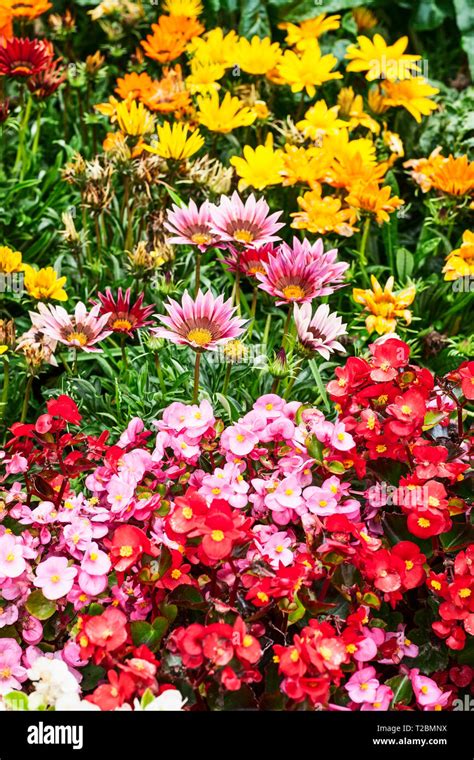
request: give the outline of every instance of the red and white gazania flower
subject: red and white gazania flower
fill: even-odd
[[[126,334],[132,336],[135,331],[152,323],[148,318],[154,311],[155,306],[143,306],[144,293],[141,293],[135,302],[131,306],[131,289],[129,288],[123,293],[121,287],[118,290],[116,299],[109,288],[104,293],[98,293],[98,297],[100,301],[100,314],[108,314],[108,327],[114,332]]]
[[[172,233],[172,237],[167,238],[167,243],[195,245],[201,250],[205,250],[209,247],[218,244],[221,240],[220,235],[212,230],[211,205],[207,200],[198,208],[194,201],[191,200],[188,206],[184,206],[180,207],[173,203],[172,210],[167,210],[167,221],[164,222],[164,226],[168,231]]]
[[[214,232],[219,235],[222,241],[254,246],[266,244],[281,239],[275,233],[285,225],[277,221],[283,212],[281,211],[269,215],[269,206],[263,198],[257,200],[252,193],[244,203],[236,191],[229,197],[222,195],[219,205],[211,207],[212,227]]]
[[[106,327],[110,314],[99,314],[101,308],[99,304],[95,306],[88,313],[84,303],[80,302],[76,305],[74,315],[69,315],[63,307],[47,305],[38,303],[38,313],[29,312],[33,326],[51,339],[70,347],[88,352],[95,352],[102,351],[94,345],[110,335],[112,331]]]
[[[205,295],[200,290],[194,301],[185,290],[181,304],[171,299],[164,305],[169,315],[159,317],[165,327],[152,328],[152,332],[159,337],[163,337],[177,344],[189,345],[196,351],[212,350],[234,338],[239,337],[243,331],[244,320],[234,316],[236,310],[232,305],[231,299],[224,301],[223,294],[215,298],[209,290]]]
[[[327,360],[332,352],[336,350],[345,352],[344,346],[336,339],[346,333],[346,324],[342,324],[342,318],[335,313],[330,313],[328,304],[320,304],[312,318],[311,303],[306,302],[300,305],[294,304],[294,316],[300,347],[305,351],[313,353],[317,352]]]
[[[4,40],[3,45],[0,45],[0,75],[23,78],[32,76],[38,74],[49,66],[52,58],[52,50],[49,44],[37,39],[21,38],[14,37],[10,40]]]

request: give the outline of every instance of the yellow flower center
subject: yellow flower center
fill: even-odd
[[[112,327],[113,330],[124,330],[129,331],[132,327],[132,325],[130,321],[126,319],[118,319],[113,322]]]
[[[73,331],[67,335],[67,339],[70,343],[75,342],[79,343],[82,347],[88,343],[88,339],[86,334],[82,332],[77,332]]]
[[[133,554],[133,550],[132,546],[128,545],[124,545],[120,547],[120,551],[119,553],[121,557],[129,557]]]
[[[96,553],[91,553],[89,558],[91,559],[89,560],[95,561],[97,560],[99,555]]]
[[[401,410],[405,415],[409,415],[411,412],[412,411],[410,406],[406,405],[402,405]]]
[[[430,527],[430,523],[431,524],[429,520],[425,518],[420,518],[419,517],[418,522],[419,527],[423,528],[427,528]]]
[[[6,557],[6,559],[9,563],[10,562],[14,561],[15,557],[14,553],[10,552]]]
[[[348,644],[346,647],[346,651],[351,654],[355,653],[357,650],[357,649],[356,645],[352,644]]]
[[[176,568],[171,572],[171,576],[174,580],[178,580],[181,576],[182,575],[181,571],[177,568]]]
[[[243,646],[246,648],[251,646],[253,642],[253,637],[249,635],[245,635],[243,639]]]
[[[194,243],[198,245],[202,245],[210,243],[212,241],[212,237],[210,233],[199,232],[192,235],[191,239]]]
[[[253,241],[254,237],[253,233],[250,230],[240,229],[234,232],[234,239],[240,242],[245,243],[249,243]]]
[[[222,530],[213,530],[211,534],[211,536],[212,540],[216,542],[220,542],[224,540],[225,536]]]
[[[55,583],[59,582],[60,578],[60,576],[56,574],[57,575],[53,575],[50,577],[50,581],[53,583]]]
[[[283,288],[283,294],[287,300],[296,300],[305,297],[305,292],[300,286],[296,285],[290,285]]]
[[[413,569],[414,565],[412,561],[408,560],[404,562],[406,563],[405,564],[406,570],[409,570]]]
[[[187,335],[187,340],[196,344],[200,346],[204,346],[210,343],[212,339],[212,335],[210,331],[204,328],[196,328],[189,331]]]
[[[257,595],[256,595],[260,602],[267,602],[269,599],[268,595],[264,592],[258,592]]]
[[[189,520],[192,518],[193,514],[193,510],[189,507],[184,507],[182,511],[182,513],[183,517],[187,520]]]
[[[471,593],[471,589],[467,588],[462,588],[459,592],[460,599],[461,598],[466,598],[470,597]]]
[[[438,581],[434,580],[430,582],[432,587],[433,588],[438,591],[442,588],[441,583]]]
[[[291,661],[293,662],[297,662],[299,659],[299,654],[297,650],[295,649],[291,652],[290,657]]]

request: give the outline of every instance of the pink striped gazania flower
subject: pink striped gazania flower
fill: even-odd
[[[175,204],[172,205],[172,210],[167,210],[167,221],[164,222],[164,226],[168,231],[172,233],[172,237],[167,238],[167,243],[180,244],[196,245],[201,251],[205,251],[210,246],[218,245],[221,239],[220,235],[212,230],[211,212],[214,207],[207,201],[204,201],[198,209],[197,205],[191,200],[188,206],[184,206],[180,207]]]
[[[213,231],[218,234],[223,242],[232,242],[240,244],[256,246],[275,241],[281,239],[275,233],[285,225],[277,221],[283,212],[281,211],[269,215],[269,206],[262,197],[258,201],[252,193],[244,203],[236,191],[230,198],[224,195],[221,196],[219,205],[211,207],[212,227]]]
[[[38,313],[29,312],[33,326],[51,339],[70,347],[88,352],[97,352],[102,351],[94,345],[103,340],[111,334],[111,330],[106,328],[110,313],[99,315],[101,305],[97,304],[88,313],[84,303],[80,302],[76,305],[74,315],[69,315],[63,307],[47,305],[38,303]]]
[[[342,318],[335,313],[330,313],[328,304],[320,304],[312,318],[311,303],[306,302],[300,305],[294,304],[294,316],[299,344],[302,353],[313,354],[317,352],[327,360],[335,350],[345,352],[344,346],[336,339],[346,333],[346,324],[342,324]]]
[[[100,301],[100,315],[104,314],[108,314],[108,326],[111,331],[133,336],[134,331],[153,323],[147,318],[152,314],[155,309],[154,305],[147,306],[143,306],[144,293],[141,293],[133,304],[130,303],[131,297],[131,289],[129,288],[123,293],[121,287],[118,290],[116,299],[108,287],[104,293],[98,293],[98,297]]]
[[[336,263],[337,253],[336,248],[325,252],[321,238],[312,245],[306,239],[300,242],[295,236],[292,247],[283,242],[277,249],[274,255],[270,255],[267,263],[263,264],[266,273],[257,273],[256,276],[260,283],[259,287],[278,299],[277,305],[294,302],[299,303],[309,302],[316,297],[332,294],[337,288],[342,287],[343,274],[349,265],[345,262]]]
[[[235,310],[230,299],[225,302],[223,294],[215,298],[209,290],[205,295],[200,289],[194,301],[186,290],[180,304],[172,299],[165,305],[168,315],[158,317],[166,327],[152,328],[151,332],[159,337],[163,337],[177,344],[189,345],[196,351],[214,350],[218,345],[225,344],[230,340],[240,336],[243,331],[244,320],[234,316]]]

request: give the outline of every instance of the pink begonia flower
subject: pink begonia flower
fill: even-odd
[[[445,692],[444,694],[434,680],[426,676],[420,675],[418,669],[413,669],[410,673],[411,682],[417,703],[425,709],[439,709],[445,705],[452,692]]]
[[[361,711],[388,711],[390,703],[394,695],[394,694],[391,688],[385,685],[381,685],[377,688],[374,700],[365,702],[361,705]]]
[[[92,596],[96,596],[103,592],[107,586],[108,580],[107,575],[91,575],[82,569],[78,575],[78,585],[85,594]]]
[[[172,448],[174,455],[180,459],[191,460],[200,456],[201,452],[199,445],[195,444],[191,440],[187,438],[186,434],[170,436],[169,446]]]
[[[346,451],[354,447],[355,443],[353,438],[350,434],[346,432],[344,423],[340,422],[335,422],[334,429],[331,438],[330,442],[332,446],[338,450],[342,451]]]
[[[54,503],[49,501],[43,501],[36,507],[31,512],[31,516],[34,523],[42,524],[44,525],[55,521],[58,517],[58,512],[56,507]]]
[[[328,516],[336,513],[338,505],[336,499],[332,496],[331,492],[320,487],[314,486],[306,488],[303,492],[303,497],[309,511],[314,514],[321,516]]]
[[[21,539],[16,538],[11,534],[5,533],[0,539],[0,576],[11,578],[15,578],[23,574],[26,568],[26,563],[23,554]]]
[[[228,449],[234,454],[239,457],[248,455],[259,442],[258,436],[248,427],[239,423],[234,424],[224,430],[221,437],[221,445],[224,449]]]
[[[74,585],[70,592],[68,593],[67,597],[67,601],[72,603],[75,611],[79,611],[92,602],[92,597],[85,592],[78,586]]]
[[[374,702],[376,697],[376,692],[380,685],[376,675],[375,667],[368,667],[358,671],[349,679],[344,688],[348,691],[351,701],[358,703]]]
[[[43,627],[40,621],[32,616],[28,616],[27,618],[23,620],[22,637],[25,642],[30,645],[36,645],[42,640],[43,636]]]
[[[270,565],[276,569],[281,565],[286,567],[292,564],[293,560],[293,552],[288,548],[292,545],[292,540],[288,534],[284,531],[280,531],[275,533],[261,546],[258,545],[263,555],[269,558]]]
[[[0,608],[0,629],[7,626],[14,624],[18,620],[19,614],[18,608],[15,604],[11,604],[4,607]]]
[[[277,418],[281,416],[286,403],[281,397],[275,394],[265,394],[256,401],[253,406],[254,409],[262,412],[267,419]]]
[[[92,528],[90,522],[86,519],[82,518],[76,520],[65,526],[63,533],[63,537],[69,550],[75,557],[79,558],[81,552],[85,551],[92,538]]]
[[[116,445],[122,448],[124,448],[131,444],[135,442],[140,434],[144,431],[145,426],[143,421],[138,417],[134,417],[129,423],[125,431],[121,435]]]
[[[27,472],[28,466],[28,460],[23,456],[18,453],[14,453],[10,459],[5,462],[6,466],[6,472],[8,475]]]
[[[136,484],[125,476],[113,475],[110,480],[107,486],[107,500],[111,507],[113,512],[119,512],[128,507],[134,495]]]
[[[266,427],[260,434],[260,441],[265,443],[282,440],[290,441],[294,437],[295,427],[293,422],[285,418],[280,418],[272,421]]]
[[[276,488],[268,494],[265,500],[266,505],[271,509],[277,511],[283,509],[299,509],[304,503],[301,493],[302,490],[295,476],[290,476],[280,481]]]
[[[21,683],[26,680],[27,676],[26,669],[20,665],[22,653],[22,650],[18,643],[12,638],[2,638],[0,641],[0,694],[4,695],[13,690],[21,689]]]
[[[111,567],[111,562],[108,556],[104,551],[100,550],[97,543],[91,542],[85,553],[81,563],[81,570],[83,570],[90,575],[95,576],[102,576],[107,574]]]
[[[34,580],[34,585],[42,589],[44,597],[51,600],[56,600],[68,594],[72,587],[77,573],[77,568],[68,566],[68,561],[66,557],[51,557],[39,564],[36,569],[36,577]]]
[[[377,645],[371,636],[367,636],[356,644],[356,651],[353,655],[353,658],[358,662],[367,662],[371,660],[376,656],[377,652]]]

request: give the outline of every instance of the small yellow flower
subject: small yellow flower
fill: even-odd
[[[9,274],[24,271],[24,266],[22,263],[22,253],[14,250],[7,246],[0,246],[0,273],[5,274]]]
[[[197,96],[198,109],[197,116],[199,123],[205,126],[211,131],[224,133],[228,133],[239,127],[252,124],[256,118],[256,114],[253,109],[243,105],[239,99],[227,92],[220,103],[218,95],[215,91],[208,96]]]
[[[237,34],[232,30],[227,34],[219,27],[208,32],[201,37],[195,37],[188,43],[187,50],[195,59],[202,63],[215,63],[220,64],[227,68],[231,67],[235,65],[235,48],[238,41]]]
[[[242,36],[235,47],[234,55],[236,64],[245,72],[255,75],[264,75],[275,68],[281,57],[282,53],[278,43],[272,43],[270,37],[261,38],[256,35],[250,41]]]
[[[389,214],[393,213],[399,207],[404,204],[403,200],[396,196],[391,196],[391,189],[388,185],[381,188],[376,182],[370,182],[356,184],[351,190],[346,199],[347,204],[353,208],[365,212],[374,214],[376,219],[377,223],[381,224],[389,221]]]
[[[356,72],[366,72],[366,80],[371,81],[379,79],[387,80],[392,82],[409,78],[416,72],[421,71],[416,62],[422,58],[418,55],[404,54],[408,44],[408,37],[402,37],[392,45],[388,45],[380,34],[375,34],[372,39],[362,35],[357,37],[358,45],[352,44],[348,46],[345,57],[351,60],[347,66],[347,71]]]
[[[182,124],[175,122],[171,128],[170,122],[167,122],[157,127],[158,140],[155,144],[150,146],[146,145],[144,147],[147,151],[168,159],[183,160],[195,154],[204,145],[204,140],[198,130],[192,131],[188,137],[189,127],[187,124]]]
[[[297,129],[301,131],[305,136],[314,140],[318,140],[326,134],[335,133],[340,129],[348,127],[347,123],[338,118],[339,106],[334,106],[329,108],[324,100],[319,100],[304,114],[304,119],[296,123]]]
[[[153,131],[154,125],[154,118],[142,103],[137,103],[134,99],[130,102],[125,101],[117,105],[116,110],[116,116],[119,127],[123,133],[132,136],[141,136]]]
[[[343,78],[341,73],[331,71],[337,63],[336,57],[331,54],[323,55],[316,40],[309,40],[300,56],[291,50],[285,51],[282,61],[277,67],[277,72],[285,83],[291,86],[292,92],[301,92],[304,88],[310,97],[314,97],[317,87],[329,80]]]
[[[351,130],[359,126],[365,127],[377,135],[380,130],[380,124],[364,111],[364,105],[362,95],[355,95],[354,90],[350,87],[346,87],[341,89],[338,95],[338,102],[340,110],[340,115],[350,120],[346,126]]]
[[[198,17],[201,13],[203,9],[203,6],[200,0],[165,0],[163,4],[163,10],[167,13],[172,16]]]
[[[285,29],[287,34],[286,41],[289,46],[294,46],[299,50],[303,50],[307,45],[327,32],[337,30],[340,26],[341,15],[336,15],[328,16],[324,13],[312,19],[305,20],[299,24],[285,23],[280,24],[279,27]]]
[[[220,86],[217,81],[225,75],[225,68],[221,63],[206,62],[202,62],[198,59],[192,59],[190,65],[191,73],[186,79],[186,84],[192,94],[197,93],[205,94],[214,90],[218,90]]]
[[[390,276],[384,288],[380,284],[372,274],[371,279],[372,289],[363,290],[357,288],[353,289],[353,297],[356,303],[363,305],[370,313],[366,320],[366,327],[370,335],[374,330],[380,335],[387,333],[395,332],[397,327],[397,318],[403,318],[408,326],[411,322],[411,313],[407,307],[411,305],[416,295],[416,289],[414,285],[393,294],[394,278]]]
[[[250,186],[262,191],[266,186],[281,184],[282,180],[281,173],[284,167],[283,152],[279,149],[274,150],[273,145],[273,137],[271,133],[267,137],[265,144],[257,146],[254,150],[250,145],[243,146],[243,157],[235,156],[230,159],[230,163],[235,167],[237,175],[241,178],[238,185],[240,191]]]
[[[439,89],[431,86],[424,77],[416,77],[397,82],[386,81],[382,85],[382,89],[384,93],[383,102],[388,107],[404,107],[415,119],[419,124],[424,116],[429,115],[432,111],[437,110],[438,105],[429,98],[439,93]]]
[[[53,267],[43,268],[36,270],[29,265],[25,265],[25,274],[24,283],[27,293],[33,298],[40,301],[49,300],[66,301],[68,298],[67,294],[63,287],[66,282],[66,277],[59,277]]]
[[[306,184],[312,188],[318,188],[321,182],[326,181],[331,163],[331,154],[324,149],[299,147],[291,144],[285,144],[284,167],[282,174],[284,187],[296,184]]]
[[[325,234],[333,232],[346,237],[350,236],[358,229],[354,227],[355,215],[351,209],[342,207],[341,199],[329,196],[323,197],[320,188],[305,193],[297,201],[301,211],[291,214],[295,221],[290,225],[294,228],[306,230],[314,234]]]
[[[377,25],[378,21],[376,16],[372,12],[372,11],[364,7],[361,7],[352,9],[352,14],[357,26],[358,31],[368,30],[373,28]]]
[[[446,260],[446,263],[443,269],[444,277],[445,281],[452,281],[464,277],[474,277],[474,233],[466,229],[463,234],[461,247],[450,252]]]
[[[260,100],[256,100],[251,106],[256,115],[257,119],[262,120],[266,120],[270,115],[270,111],[267,105],[264,101]]]

